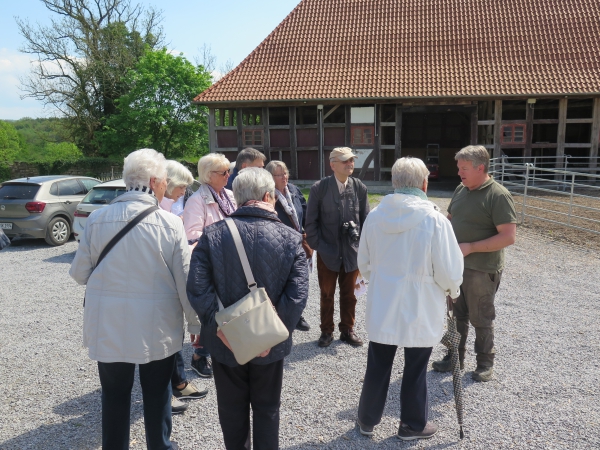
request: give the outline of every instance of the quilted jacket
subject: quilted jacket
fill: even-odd
[[[306,305],[308,294],[308,280],[307,261],[301,243],[301,235],[281,222],[274,213],[252,206],[245,206],[240,208],[231,216],[239,230],[257,286],[265,288],[280,317],[290,333],[290,338],[272,348],[267,357],[254,359],[249,363],[263,365],[280,360],[290,353],[292,344],[292,333]],[[202,324],[201,341],[218,362],[234,367],[238,365],[232,353],[216,335],[217,329],[215,315],[218,310],[217,294],[225,307],[232,305],[249,292],[241,263],[232,237],[224,220],[207,226],[192,254],[187,285],[188,297]]]

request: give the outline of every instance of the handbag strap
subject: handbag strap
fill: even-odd
[[[133,228],[146,217],[150,214],[159,209],[157,206],[153,206],[143,211],[130,221],[129,221],[127,225],[117,233],[105,247],[97,260],[96,267],[99,265],[104,258],[121,239]]]
[[[257,285],[255,281],[252,273],[247,255],[244,247],[237,227],[232,219],[228,217],[225,221],[232,235],[247,281],[248,287],[251,291],[257,290]]]

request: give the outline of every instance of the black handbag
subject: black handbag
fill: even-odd
[[[112,238],[102,251],[92,272],[97,268],[103,259],[122,238],[141,221],[150,214],[159,209],[157,206],[152,206],[139,214],[134,218],[121,230]],[[83,306],[85,307],[85,298],[84,296]]]

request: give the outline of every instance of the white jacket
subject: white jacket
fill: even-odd
[[[119,196],[108,206],[94,211],[88,218],[82,238],[69,273],[80,284],[87,285],[85,302],[83,338],[91,359],[103,362],[122,362],[143,364],[151,361],[163,359],[181,350],[184,332],[183,313],[188,321],[188,329],[191,334],[199,334],[200,326],[198,318],[187,299],[186,288],[190,257],[182,219],[161,209],[146,217],[119,241],[95,270],[96,261],[107,243],[135,216],[158,202],[156,198],[149,194],[132,191]]]
[[[370,340],[379,343],[404,347],[432,347],[439,342],[443,334],[447,294],[454,298],[458,297],[463,273],[463,257],[449,221],[439,212],[435,210],[432,203],[413,195],[392,194],[385,197],[379,205],[368,215],[363,227],[358,254],[358,266],[363,277],[369,280],[366,314],[366,328]]]

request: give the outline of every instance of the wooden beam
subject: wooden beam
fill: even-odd
[[[476,106],[471,112],[470,117],[471,121],[470,126],[470,144],[473,145],[477,145],[478,141],[478,110]]]
[[[395,138],[395,160],[401,158],[402,150],[402,146],[401,142],[402,134],[403,112],[402,106],[398,104],[396,107],[396,115]]]
[[[340,107],[340,105],[335,105],[325,114],[323,118],[323,122],[324,122],[326,118],[330,116],[334,111]]]
[[[597,168],[597,163],[598,151],[600,143],[600,98],[594,98],[593,116],[592,133],[591,139],[590,160],[590,168],[595,169]],[[595,170],[591,173],[596,174]]]
[[[318,152],[318,163],[319,179],[323,178],[324,174],[324,151],[323,147],[324,143],[324,130],[323,125],[324,119],[323,114],[323,110],[317,109],[317,130]]]
[[[269,120],[268,107],[263,107],[261,113],[263,124],[263,152],[267,158],[267,162],[271,160],[270,149],[270,143]]]
[[[350,147],[351,147],[351,106],[349,105],[345,105],[345,146]]]
[[[568,100],[565,98],[559,100],[559,118],[557,139],[556,164],[556,168],[563,168],[563,161],[565,146],[566,122],[567,116],[567,112]]]
[[[244,148],[243,133],[243,125],[242,108],[237,108],[236,111],[237,132],[238,150],[239,151],[240,151]]]
[[[381,120],[382,106],[375,103],[375,126],[374,147],[373,151],[374,155],[374,181],[381,181],[381,151],[380,147],[381,141]]]
[[[294,179],[298,179],[297,154],[297,148],[296,125],[296,107],[292,106],[289,109],[290,131],[290,139],[291,161],[289,171],[290,169],[290,178]]]
[[[525,158],[530,158],[532,154],[532,149],[533,127],[533,121],[534,113],[533,104],[526,102],[526,129],[524,155]]]
[[[493,158],[497,158],[501,157],[502,153],[501,148],[501,137],[502,115],[502,100],[495,100],[494,117],[494,145]]]
[[[213,152],[216,151],[216,142],[215,119],[215,109],[211,108],[209,111],[208,125],[209,145],[209,152]]]

